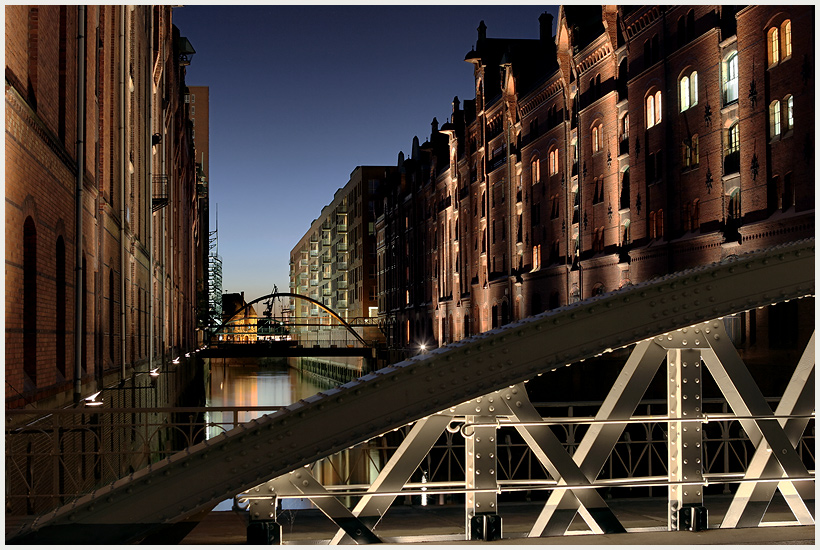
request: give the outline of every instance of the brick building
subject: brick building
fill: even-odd
[[[780,243],[814,236],[814,206],[814,87],[811,68],[813,6],[603,6],[598,17],[590,17],[591,7],[561,6],[553,37],[551,15],[540,16],[540,37],[529,40],[490,39],[482,21],[475,47],[465,58],[474,68],[476,98],[453,102],[452,118],[439,128],[434,119],[430,137],[422,146],[415,138],[410,156],[399,155],[398,171],[381,190],[378,220],[379,313],[391,347],[405,350],[447,343],[527,316],[679,270]],[[811,335],[811,305],[806,300],[743,313],[727,321],[746,361],[764,360],[766,350],[794,350]]]
[[[165,6],[8,6],[6,12],[6,408],[58,406],[108,386],[171,356],[195,347],[196,258],[205,242],[197,235],[197,192],[184,71],[190,46],[171,23],[172,9]]]

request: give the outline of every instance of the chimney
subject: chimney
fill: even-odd
[[[487,28],[483,20],[481,20],[478,29],[477,27],[478,35],[478,39],[479,43],[485,40],[486,40],[486,32]]]
[[[553,16],[545,11],[539,18],[540,28],[540,40],[543,42],[548,41],[552,41],[552,32]]]

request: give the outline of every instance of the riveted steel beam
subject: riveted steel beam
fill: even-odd
[[[814,525],[814,519],[804,500],[814,498],[813,485],[802,482],[796,484],[789,481],[785,481],[775,485],[771,483],[744,483],[739,486],[721,525],[726,528],[743,527],[756,527],[760,524],[774,494],[775,490],[779,489],[796,518],[801,525]],[[806,416],[815,411],[815,361],[814,356],[815,334],[813,333],[799,362],[775,411],[776,416]],[[783,469],[768,447],[758,444],[743,479],[772,478],[783,475]],[[797,445],[809,421],[809,418],[782,418],[778,420],[792,446]]]
[[[556,445],[551,430],[545,426],[518,429],[535,455],[561,485],[574,484],[589,484],[594,481],[625,428],[625,423],[603,424],[591,424],[571,459],[560,443]],[[623,532],[623,528],[595,489],[569,491],[558,487],[550,496],[546,504],[527,536],[562,535],[566,533],[576,513],[580,513],[594,533]],[[631,354],[595,417],[596,420],[626,420],[631,417],[666,355],[666,349],[649,340],[639,343]],[[528,422],[540,420],[540,416],[528,401],[528,406],[518,407],[516,414],[517,419]],[[560,458],[567,464],[563,469],[573,477],[565,478],[552,462]],[[566,460],[574,461],[579,470],[573,475]]]
[[[706,266],[691,269],[540,314],[441,348],[373,373],[316,397],[307,399],[199,444],[25,523],[7,536],[7,542],[120,543],[139,540],[169,523],[176,523],[256,485],[405,424],[544,372],[626,345],[710,319],[777,302],[814,295],[814,239],[809,239]],[[789,442],[775,421],[784,443]],[[786,455],[779,458],[790,463],[793,459]]]

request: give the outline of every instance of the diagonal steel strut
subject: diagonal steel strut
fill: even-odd
[[[571,459],[560,443],[556,447],[551,439],[555,437],[547,426],[519,427],[519,431],[532,448],[534,453],[560,484],[588,484],[594,481],[621,435],[626,425],[618,423],[613,424],[600,423],[591,425]],[[530,531],[529,536],[562,535],[567,531],[577,510],[584,519],[594,532],[622,532],[623,528],[594,489],[568,491],[558,488],[552,492],[547,503]],[[625,420],[631,417],[661,364],[666,356],[666,350],[652,341],[644,341],[637,344],[596,415],[596,420]],[[526,411],[515,410],[516,416],[522,421],[533,421],[542,419],[531,405]],[[561,470],[557,471],[553,461],[563,459]],[[572,468],[567,464],[567,460],[572,461]]]
[[[813,494],[808,494],[814,487],[803,487],[801,492],[791,481],[784,481],[778,484],[770,483],[746,483],[740,484],[721,525],[726,528],[758,526],[762,520],[776,489],[780,490],[790,508],[801,525],[814,525],[814,519],[803,498],[813,498]],[[812,413],[815,409],[814,392],[814,356],[815,334],[813,333],[775,411],[775,416],[786,416],[793,415],[804,416]],[[783,469],[766,447],[757,441],[754,455],[747,468],[744,479],[771,478],[783,475]],[[792,447],[797,445],[809,421],[809,418],[778,419]]]

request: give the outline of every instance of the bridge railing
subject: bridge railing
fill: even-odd
[[[44,417],[26,423],[33,411],[6,411],[7,421],[16,427],[6,427],[6,518],[41,513],[112,482],[142,467],[159,461],[194,444],[234,428],[263,414],[275,411],[278,407],[159,407],[151,408],[56,409],[36,412]],[[632,424],[614,447],[598,479],[603,480],[625,480],[629,478],[666,476],[667,429],[664,421],[649,420]],[[340,491],[354,484],[372,482],[367,477],[380,471],[397,450],[409,429],[405,427],[322,460],[314,466],[315,475],[330,490]],[[726,475],[746,471],[755,447],[736,420],[713,420],[704,426],[704,473]],[[448,484],[464,482],[465,441],[460,433],[444,432],[413,475],[412,480]],[[552,479],[524,440],[511,428],[503,428],[499,433],[498,459],[499,481],[547,481]],[[576,418],[573,422],[553,423],[553,431],[572,456],[589,425],[587,413],[599,409],[600,401],[533,403],[545,419]],[[810,470],[814,468],[814,431],[812,422],[798,445],[798,453]],[[635,415],[649,417],[663,416],[666,406],[664,400],[643,400]],[[727,403],[720,399],[704,399],[704,407],[714,414],[728,413]],[[642,493],[652,497],[654,489],[649,485]]]

